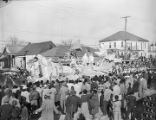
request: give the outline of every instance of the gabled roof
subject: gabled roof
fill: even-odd
[[[96,57],[98,56],[94,53],[100,50],[96,49],[94,49],[94,48],[83,45],[81,45],[81,50],[76,53],[76,54],[78,57],[82,57],[85,53],[89,52],[93,54],[94,57]]]
[[[31,43],[26,46],[20,51],[19,51],[17,55],[21,56],[20,55],[22,56],[23,55],[36,55],[44,52],[55,47],[56,47],[54,43],[50,41],[46,41],[48,42],[33,43]]]
[[[116,33],[111,35],[108,37],[99,41],[100,42],[114,41],[123,40],[137,41],[148,42],[149,42],[149,41],[138,36],[128,32],[122,31],[120,31]]]
[[[46,57],[63,57],[69,52],[72,50],[70,46],[60,45],[54,48],[49,50],[42,53],[40,54]],[[77,51],[76,54],[78,57],[82,57],[86,52],[90,52],[91,53],[95,56],[98,56],[94,53],[98,51],[98,50],[87,46],[81,45],[81,49],[79,50],[77,49],[73,51]]]
[[[3,51],[0,55],[0,56],[4,55],[2,56],[11,55],[16,55],[23,47],[24,49],[24,46],[14,45],[7,45],[3,50]]]
[[[60,45],[54,48],[49,50],[42,53],[40,54],[46,57],[64,57],[67,52],[69,52],[70,47],[62,45]]]

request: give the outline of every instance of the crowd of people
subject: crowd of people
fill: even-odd
[[[152,70],[145,70],[141,71],[138,71],[126,73],[118,74],[118,72],[110,72],[110,74],[91,77],[85,76],[74,81],[66,79],[62,80],[49,81],[47,80],[46,82],[40,81],[33,83],[29,82],[19,86],[14,85],[12,89],[5,86],[0,86],[0,100],[1,104],[0,109],[0,120],[37,120],[35,119],[44,120],[108,120],[137,120],[137,114],[135,109],[137,109],[136,104],[137,100],[144,98],[144,97],[149,94],[145,93],[149,90],[154,90],[156,85],[154,80],[156,79],[156,72]]]

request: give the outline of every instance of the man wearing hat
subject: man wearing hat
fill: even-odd
[[[77,112],[78,108],[79,106],[80,108],[81,102],[81,101],[79,97],[77,96],[76,95],[76,91],[72,90],[70,93],[70,97],[69,95],[66,101],[66,111],[67,115],[66,113],[66,119],[69,120],[73,118],[75,113]]]

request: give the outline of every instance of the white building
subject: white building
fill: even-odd
[[[105,51],[107,54],[116,53],[124,55],[126,50],[126,53],[133,53],[137,54],[138,58],[139,56],[143,56],[148,57],[149,41],[135,35],[128,32],[122,31],[120,31],[106,38],[99,41],[100,43],[100,49],[101,51]]]
[[[155,58],[156,58],[156,43],[151,43],[153,44],[149,45],[149,56]]]

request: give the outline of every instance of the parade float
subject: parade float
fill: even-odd
[[[87,76],[92,77],[96,75],[102,75],[106,74],[110,71],[112,71],[112,66],[115,65],[111,62],[108,62],[104,60],[94,62],[94,57],[92,53],[85,53],[81,59],[81,60],[79,59],[75,57],[71,56],[69,61],[69,65],[64,65],[61,59],[54,63],[52,58],[47,58],[41,55],[37,55],[32,57],[31,59],[27,59],[27,70],[30,72],[29,81],[34,82],[42,80],[43,81],[60,79],[59,80],[65,79],[72,80],[77,80],[77,79],[82,77],[83,76]],[[96,64],[99,62],[101,64]],[[63,60],[66,61],[66,59]],[[81,61],[81,65],[80,62],[80,60]]]

